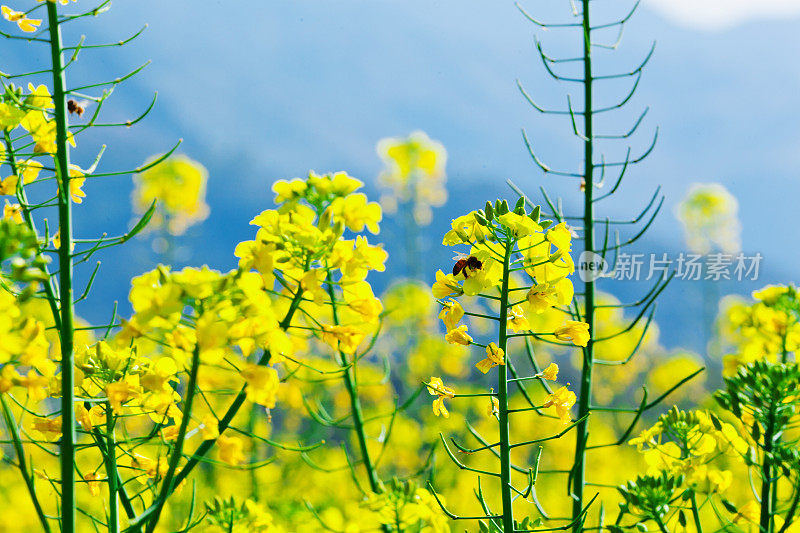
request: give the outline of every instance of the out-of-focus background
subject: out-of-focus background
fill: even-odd
[[[438,245],[452,217],[482,206],[486,198],[514,197],[505,180],[512,179],[539,204],[539,185],[564,198],[566,210],[578,205],[578,184],[574,179],[543,175],[527,154],[520,131],[524,127],[543,160],[554,167],[578,172],[581,150],[567,117],[543,117],[527,104],[515,85],[518,79],[542,106],[563,108],[572,85],[548,79],[533,43],[536,36],[549,54],[576,55],[582,42],[575,32],[539,29],[526,19],[512,2],[461,0],[299,0],[241,1],[140,0],[118,3],[100,26],[78,20],[66,35],[73,40],[84,31],[95,40],[119,41],[149,22],[147,32],[129,47],[83,54],[71,75],[100,82],[126,73],[152,57],[158,60],[118,91],[107,105],[107,119],[129,119],[143,111],[158,90],[157,110],[135,128],[101,132],[109,147],[100,167],[105,171],[133,167],[184,138],[180,151],[209,168],[208,197],[211,216],[176,240],[173,259],[178,264],[206,264],[223,270],[235,267],[234,244],[253,237],[249,219],[272,204],[271,185],[275,179],[302,176],[312,169],[322,172],[344,170],[366,182],[371,193],[382,164],[374,148],[378,139],[422,130],[446,146],[449,203],[435,211],[433,222],[422,231],[428,237],[420,268],[431,282],[436,269],[449,269],[451,252]],[[597,73],[631,70],[646,56],[653,40],[658,43],[628,110],[602,117],[597,130],[610,133],[626,131],[645,107],[651,108],[631,144],[634,155],[645,150],[657,125],[660,139],[650,159],[628,173],[618,197],[598,205],[602,216],[633,217],[659,185],[666,196],[664,207],[637,252],[676,255],[688,247],[674,211],[693,183],[722,183],[739,201],[742,251],[763,256],[759,278],[753,282],[674,282],[659,301],[658,319],[663,345],[704,351],[707,333],[697,324],[709,302],[729,293],[746,293],[769,282],[792,282],[800,251],[783,222],[793,216],[800,187],[800,135],[795,118],[800,110],[800,69],[792,59],[800,55],[800,3],[795,0],[680,1],[645,0],[626,28],[618,51],[595,55]],[[131,277],[150,268],[157,255],[146,238],[108,252],[90,302],[78,311],[89,320],[104,320],[112,311],[91,302],[125,301]],[[91,225],[124,231],[134,217],[121,216],[109,203],[127,203],[132,186],[129,176],[90,181],[87,200],[77,208],[77,234]],[[570,22],[569,1],[525,0],[521,6],[544,21]],[[20,72],[31,65],[30,49],[3,42],[4,69]],[[631,4],[614,0],[594,0],[596,24],[625,16]],[[402,256],[390,222],[381,236],[390,254],[388,280],[406,267],[391,258]],[[599,102],[612,103],[630,89],[630,80],[610,82],[598,91]],[[646,290],[645,283],[613,282],[601,288],[630,299]],[[89,166],[101,139],[84,138],[74,162]],[[609,155],[625,156],[623,144]],[[609,30],[607,42],[615,42],[618,33]],[[386,284],[376,278],[376,290]]]

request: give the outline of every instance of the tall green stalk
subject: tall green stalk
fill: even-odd
[[[536,46],[546,73],[560,83],[574,83],[582,89],[583,109],[576,109],[568,95],[566,109],[552,109],[539,106],[519,83],[519,88],[530,105],[540,114],[568,116],[571,120],[571,129],[583,146],[583,169],[578,171],[555,169],[541,161],[524,130],[523,138],[533,161],[546,174],[565,179],[580,179],[583,199],[583,212],[572,216],[563,214],[560,202],[552,202],[544,188],[539,188],[551,212],[544,214],[569,225],[582,226],[582,253],[578,260],[578,267],[583,275],[582,309],[577,303],[570,311],[571,319],[588,324],[589,339],[582,351],[582,363],[577,405],[576,439],[573,464],[567,480],[567,491],[572,502],[571,529],[575,532],[584,530],[583,518],[588,502],[585,493],[587,482],[587,450],[617,446],[624,443],[643,413],[659,404],[667,395],[697,374],[689,375],[655,401],[647,404],[645,391],[640,405],[622,408],[592,405],[593,374],[595,365],[626,365],[639,350],[653,318],[655,300],[673,277],[665,274],[658,278],[643,298],[631,303],[603,305],[621,310],[639,309],[637,314],[627,325],[612,333],[598,337],[596,320],[597,298],[596,279],[601,275],[616,272],[621,249],[636,243],[647,231],[662,207],[664,199],[658,187],[649,202],[639,214],[629,219],[598,218],[594,204],[615,195],[628,170],[646,159],[655,147],[658,135],[657,127],[651,144],[639,156],[632,156],[630,146],[624,159],[608,161],[600,151],[599,140],[627,140],[636,132],[647,113],[646,108],[626,133],[595,133],[596,115],[621,109],[634,97],[644,68],[654,52],[654,45],[641,63],[633,69],[616,73],[596,75],[593,70],[593,48],[617,49],[619,39],[611,44],[592,42],[593,30],[616,27],[622,28],[634,14],[640,2],[636,1],[629,13],[620,19],[591,26],[591,0],[572,2],[574,22],[549,24],[539,21],[520,8],[526,18],[541,29],[560,28],[576,28],[580,33],[582,52],[578,57],[553,57],[547,54],[537,39]],[[589,444],[589,416],[593,410],[612,411],[617,410],[632,413],[631,425],[618,440],[604,444]],[[595,345],[632,332],[641,320],[642,325],[639,341],[630,353],[611,360],[603,360],[596,357]],[[595,81],[632,79],[631,90],[615,103],[595,108],[593,91]],[[619,169],[615,182],[601,195],[594,188],[600,187],[611,169]],[[564,75],[557,71],[570,64],[582,63],[584,73]],[[624,240],[620,239],[618,227],[633,229],[634,234]],[[604,225],[604,236],[597,229],[598,222]],[[521,195],[521,190],[512,183],[512,188]],[[577,12],[576,3],[582,8]]]
[[[500,472],[503,512],[503,527],[505,532],[514,532],[514,527],[512,490],[510,476],[511,469],[510,454],[510,444],[508,412],[508,364],[498,366],[499,437],[500,443]],[[505,242],[502,288],[500,298],[499,331],[499,347],[506,355],[508,346],[507,323],[508,318],[509,302],[510,257],[514,246],[513,240],[509,236]]]
[[[56,147],[55,168],[59,186],[58,203],[59,228],[61,243],[58,254],[59,262],[59,303],[61,322],[59,331],[61,350],[61,378],[62,396],[61,405],[62,427],[60,462],[61,466],[61,528],[64,533],[73,533],[76,527],[75,471],[74,467],[76,436],[74,408],[74,364],[73,341],[74,328],[73,297],[72,228],[71,198],[69,184],[69,151],[67,143],[68,125],[68,115],[66,103],[66,90],[62,52],[63,48],[56,2],[47,2],[47,9],[50,39],[51,64],[53,83],[54,119],[56,123]]]
[[[589,257],[594,251],[594,184],[593,180],[594,170],[594,147],[592,101],[593,80],[592,75],[592,51],[590,17],[590,0],[582,0],[583,9],[582,26],[583,33],[584,101],[584,208],[583,222],[584,226],[584,250]],[[580,422],[576,428],[576,440],[574,464],[571,478],[572,484],[569,491],[573,498],[572,518],[577,519],[582,513],[584,502],[586,449],[588,438],[588,415],[590,411],[592,386],[592,377],[594,357],[594,341],[591,337],[583,351],[583,359],[578,408],[578,418]],[[592,276],[586,276],[584,287],[584,314],[583,321],[589,325],[589,333],[593,338],[594,330],[595,283]],[[573,531],[581,531],[583,526],[578,520],[573,526]]]
[[[761,466],[761,473],[762,483],[760,497],[761,501],[759,527],[761,533],[772,533],[775,513],[776,487],[773,481],[772,455],[775,437],[775,415],[771,407],[769,414],[764,434],[763,458]]]
[[[108,481],[109,503],[109,533],[117,533],[120,531],[118,494],[119,490],[118,475],[116,459],[115,421],[110,402],[105,401],[106,425],[106,435],[104,460],[106,464],[106,470]]]
[[[355,360],[351,363],[347,361],[346,355],[339,349],[340,364],[344,369],[344,381],[351,403],[354,430],[358,439],[362,462],[366,472],[372,492],[376,493],[380,491],[380,483],[375,466],[370,456],[364,424],[364,419],[358,389]],[[330,298],[332,313],[333,324],[338,326],[339,322],[336,296],[330,274],[327,275],[327,290]]]

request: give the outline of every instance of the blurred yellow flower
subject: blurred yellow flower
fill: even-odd
[[[692,251],[702,254],[707,254],[716,249],[725,253],[734,253],[739,251],[741,245],[740,241],[741,227],[738,217],[738,201],[723,185],[716,183],[708,184],[693,184],[686,196],[676,209],[676,216],[683,225],[687,242]]]
[[[153,201],[157,199],[157,210],[149,224],[154,228],[164,227],[171,235],[181,235],[192,225],[206,219],[210,210],[205,202],[208,172],[201,164],[183,155],[176,155],[134,177],[135,186],[132,197],[133,208],[136,213],[142,214],[148,209]],[[144,164],[148,165],[158,157],[153,157]]]
[[[245,456],[243,452],[243,443],[241,439],[237,437],[230,437],[223,434],[217,439],[218,453],[220,460],[230,465],[236,466],[240,464],[245,460]]]
[[[379,177],[379,182],[386,191],[381,198],[381,202],[388,213],[395,213],[399,204],[408,204],[416,224],[423,226],[432,222],[432,207],[439,207],[446,202],[445,176],[446,152],[442,144],[431,140],[424,132],[418,131],[405,138],[386,138],[378,142],[377,151],[385,166]]]
[[[246,389],[247,399],[252,402],[270,408],[275,407],[278,388],[280,381],[277,371],[273,368],[253,364],[249,364],[240,373],[247,383]]]

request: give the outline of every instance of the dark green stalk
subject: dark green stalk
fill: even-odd
[[[512,490],[510,476],[511,471],[509,426],[508,415],[508,363],[498,366],[499,437],[500,443],[500,470],[503,514],[503,532],[513,533],[514,527]],[[513,245],[511,238],[507,238],[503,267],[503,276],[500,305],[499,346],[508,360],[507,349],[508,340],[507,329],[509,286],[509,264]]]
[[[591,31],[590,22],[590,0],[582,0],[583,15],[582,19],[583,35],[584,77],[584,154],[585,161],[584,178],[584,251],[594,253],[593,173],[594,169],[593,160],[594,142],[593,138],[592,85]],[[583,351],[583,362],[578,409],[578,416],[581,420],[576,429],[576,443],[574,463],[571,479],[572,486],[569,491],[573,498],[573,507],[572,518],[576,521],[572,531],[578,532],[583,529],[582,521],[578,519],[583,511],[584,499],[586,447],[588,439],[588,415],[590,411],[592,386],[593,354],[593,341],[591,337]],[[584,295],[584,320],[589,326],[589,332],[593,337],[594,331],[595,291],[594,280],[589,276],[585,282]]]
[[[663,533],[670,533],[670,531],[664,523],[660,516],[656,515],[654,519],[659,528],[659,530]]]
[[[794,518],[796,512],[800,503],[800,488],[795,490],[793,499],[791,504],[784,518],[784,523],[778,533],[785,533],[790,526],[795,523]]]
[[[59,185],[58,210],[61,245],[59,251],[60,313],[61,377],[62,397],[61,402],[62,428],[60,461],[61,465],[61,528],[63,533],[75,533],[76,526],[75,470],[74,466],[76,435],[74,407],[73,298],[73,267],[71,255],[72,243],[72,222],[69,168],[69,153],[67,143],[68,121],[62,51],[63,47],[56,2],[47,2],[53,84],[54,118],[56,122],[56,148],[55,167]]]
[[[702,533],[703,531],[702,524],[700,520],[699,511],[696,498],[696,494],[692,490],[691,497],[692,513],[697,533]]]
[[[115,423],[110,402],[105,402],[106,422],[106,447],[105,459],[108,482],[109,498],[109,533],[116,533],[120,532],[118,495],[119,490],[118,475],[116,461],[116,444],[114,430]]]
[[[344,375],[345,386],[350,397],[354,429],[358,438],[362,461],[365,468],[372,492],[380,493],[380,482],[375,468],[369,453],[364,426],[364,419],[358,391],[357,379],[355,372],[356,365],[348,362],[345,354],[339,349],[340,364],[345,368]],[[334,288],[329,271],[326,279],[328,293],[331,301],[332,315],[334,325],[339,325],[337,306]]]
[[[197,380],[200,363],[200,350],[199,345],[194,348],[183,411],[183,415],[171,457],[168,465],[168,469],[162,484],[161,491],[156,502],[156,507],[146,529],[146,533],[152,533],[156,527],[167,499],[173,491],[175,486],[175,474],[183,454],[183,448],[188,427],[191,416],[193,400],[197,389]]]
[[[773,450],[775,427],[775,419],[774,406],[771,404],[764,435],[764,440],[763,451],[764,455],[761,467],[762,486],[761,489],[761,503],[759,527],[761,533],[772,533],[773,518],[775,510],[775,496],[776,488],[772,481],[772,475],[773,471],[771,455]]]
[[[4,418],[13,442],[14,449],[18,459],[18,466],[25,483],[38,517],[45,532],[50,533],[51,530],[47,518],[36,494],[33,478],[29,473],[23,445],[13,416],[3,395],[0,395],[0,403],[2,406]]]

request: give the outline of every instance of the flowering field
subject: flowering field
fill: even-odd
[[[110,0],[9,0],[2,8],[0,43],[23,52],[28,71],[0,72],[0,191],[4,206],[0,232],[0,531],[53,532],[487,532],[800,532],[800,369],[794,360],[800,337],[800,295],[792,283],[767,285],[746,297],[720,294],[716,280],[757,280],[762,255],[743,253],[737,200],[722,184],[695,184],[676,209],[687,249],[675,258],[640,247],[665,203],[657,184],[631,178],[655,149],[658,135],[639,132],[648,110],[635,114],[628,130],[609,133],[602,118],[627,109],[654,51],[618,74],[598,65],[598,51],[615,52],[605,38],[632,22],[637,5],[616,20],[588,0],[574,1],[561,22],[544,21],[522,5],[519,14],[538,34],[562,32],[580,53],[575,57],[551,55],[538,39],[535,48],[548,76],[573,88],[562,107],[543,107],[521,82],[520,97],[535,115],[564,120],[577,148],[575,160],[555,168],[533,140],[545,134],[529,127],[520,143],[537,175],[536,183],[497,179],[494,196],[447,203],[458,183],[447,179],[447,147],[421,131],[380,140],[376,147],[383,169],[372,183],[338,169],[287,179],[270,175],[262,208],[249,214],[248,238],[229,248],[221,270],[184,264],[181,242],[211,214],[207,188],[215,176],[176,143],[131,169],[104,160],[106,132],[136,127],[161,112],[153,99],[139,116],[115,120],[113,92],[135,78],[141,67],[104,82],[85,75],[76,62],[86,54],[113,54],[146,32],[104,42],[103,31],[81,35],[72,28],[102,28]],[[704,354],[665,347],[655,310],[678,279],[702,283]],[[113,181],[121,191],[103,209],[115,219],[133,217],[125,232],[113,234],[84,209],[103,184]],[[146,243],[156,258],[147,270],[128,280],[114,248]],[[630,219],[618,219],[609,208],[626,188],[656,190]],[[124,303],[92,296],[95,279],[109,278],[128,295]],[[639,279],[648,285],[631,301],[623,300],[616,286]],[[594,91],[609,79],[627,83],[610,103]],[[427,272],[428,259],[446,249],[448,260]],[[553,177],[569,184],[556,195],[547,191]],[[454,208],[449,224],[439,224],[435,212]]]

